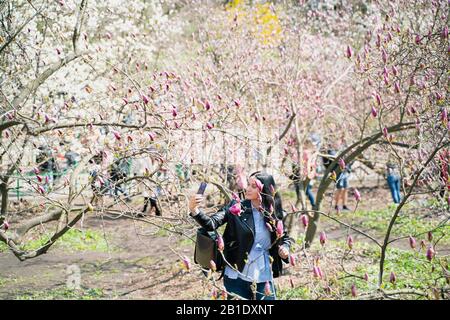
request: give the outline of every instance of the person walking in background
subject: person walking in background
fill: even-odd
[[[398,167],[394,162],[388,161],[386,165],[386,173],[387,181],[394,203],[396,204],[400,203],[401,199],[400,190],[400,176]]]

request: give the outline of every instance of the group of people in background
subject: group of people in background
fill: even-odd
[[[312,189],[314,180],[317,176],[325,171],[334,172],[338,167],[338,162],[335,161],[340,151],[339,147],[331,145],[326,148],[320,149],[320,145],[316,139],[310,137],[305,142],[302,148],[302,154],[299,161],[295,156],[292,165],[292,173],[289,177],[293,182],[297,197],[297,205],[301,198],[301,190],[303,189],[307,197],[312,208],[316,205]],[[336,178],[336,189],[334,195],[334,209],[338,211],[350,211],[351,209],[348,205],[349,179],[351,175],[354,162],[345,163],[345,168],[340,171]],[[401,201],[401,177],[398,165],[390,159],[386,164],[385,177],[388,186],[391,193],[393,202],[398,205]],[[329,167],[334,163],[333,167]]]

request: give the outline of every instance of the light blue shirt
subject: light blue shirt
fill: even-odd
[[[228,266],[225,267],[225,274],[228,278],[235,279],[240,278],[246,281],[259,283],[273,280],[273,276],[270,263],[270,257],[269,251],[271,244],[271,237],[264,220],[263,214],[259,212],[256,208],[252,207],[252,210],[255,227],[255,237],[253,245],[248,256],[247,261],[241,274],[239,273]]]

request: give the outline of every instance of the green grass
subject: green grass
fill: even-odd
[[[333,292],[331,296],[324,294],[324,282],[319,283],[313,280],[307,285],[294,288],[286,287],[279,290],[279,299],[315,299],[327,297],[333,299],[352,299],[351,290],[352,283],[356,285],[358,296],[375,292],[378,287],[379,265],[381,252],[378,246],[364,242],[355,241],[350,255],[344,262],[345,270],[358,277],[349,277],[342,271],[332,274],[328,274],[328,284]],[[388,247],[384,267],[382,289],[388,291],[406,289],[413,289],[427,294],[431,294],[430,288],[441,288],[447,286],[441,266],[448,268],[450,257],[437,255],[431,262],[427,260],[425,250],[406,250]],[[328,268],[323,264],[330,264],[335,265],[339,261],[327,260],[337,252],[343,252],[342,249],[348,250],[346,241],[339,241],[329,240],[325,247],[327,259],[322,260],[323,267]],[[400,295],[398,299],[416,299],[421,297],[416,295]],[[310,251],[313,256],[320,252],[318,245],[314,243]],[[390,283],[390,275],[393,270],[397,278],[395,284]],[[365,281],[362,276],[367,272],[369,280]],[[294,283],[297,278],[293,277]]]
[[[17,296],[16,295],[16,300],[91,300],[98,299],[107,298],[102,289],[97,288],[81,289],[79,290],[63,288],[56,288],[58,289],[37,291],[28,293],[23,293]]]
[[[396,220],[392,230],[391,237],[392,238],[403,236],[413,235],[415,236],[421,234],[420,239],[425,239],[427,230],[428,231],[435,228],[438,224],[438,220],[434,221],[420,217],[420,210],[419,208],[415,210],[402,210]],[[355,218],[359,225],[365,228],[384,234],[395,211],[395,207],[391,206],[385,209],[365,211],[359,210],[355,212]],[[442,238],[440,241],[441,244],[450,244],[450,225],[448,224],[432,232],[435,239]]]
[[[109,248],[102,232],[88,229],[83,230],[73,229],[69,229],[62,237],[58,239],[54,245],[55,248],[62,248],[71,251],[83,251],[106,252],[109,250],[115,250],[110,244]],[[47,233],[37,239],[33,239],[25,243],[21,247],[22,250],[33,251],[43,246],[50,238],[50,233]]]
[[[1,253],[8,250],[8,246],[3,242],[0,242],[0,253]]]

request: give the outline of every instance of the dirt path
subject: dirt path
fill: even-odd
[[[177,238],[169,241],[167,235],[162,235],[157,232],[152,235],[142,235],[142,225],[126,218],[114,219],[101,219],[92,215],[84,221],[83,228],[105,231],[111,251],[107,252],[77,251],[71,252],[61,248],[52,248],[48,253],[37,258],[21,262],[9,252],[0,253],[0,299],[13,299],[26,297],[40,291],[40,298],[46,298],[46,293],[65,289],[67,280],[67,268],[75,264],[81,271],[81,287],[86,290],[91,289],[102,289],[101,298],[126,299],[206,299],[210,297],[211,285],[204,286],[204,277],[198,269],[188,273],[182,270],[179,256],[172,251],[173,247],[180,254],[193,258],[193,243]],[[390,202],[390,195],[386,189],[370,190],[361,189],[361,193],[364,200],[361,204],[361,209],[367,209],[385,207]],[[318,231],[325,229],[329,239],[345,239],[348,230],[322,217]],[[278,280],[279,285],[288,285],[289,273]],[[355,241],[365,241],[363,237],[355,234]],[[389,201],[380,204],[380,199],[389,199]],[[355,205],[352,199],[349,204]],[[408,244],[400,244],[400,248]]]

